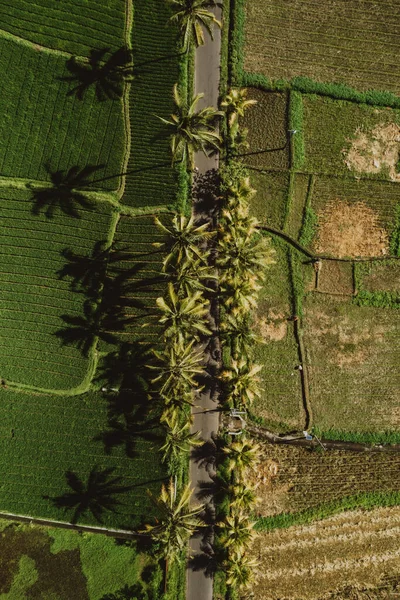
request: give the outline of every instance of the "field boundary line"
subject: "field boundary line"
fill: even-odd
[[[119,187],[118,187],[117,192],[120,201],[121,201],[125,191],[127,170],[131,152],[131,130],[130,107],[130,100],[131,82],[126,82],[122,100],[125,137],[125,152],[122,164],[122,173]],[[124,39],[125,46],[132,51],[132,46],[131,41],[133,25],[133,4],[128,0],[125,3],[125,16]]]
[[[65,58],[69,58],[75,56],[78,60],[87,61],[87,57],[73,54],[69,52],[51,48],[30,41],[24,38],[11,33],[3,29],[0,29],[0,38],[3,38],[29,48],[35,52],[43,52],[51,55],[58,56]]]
[[[8,518],[25,523],[72,530],[91,533],[107,535],[108,536],[117,538],[130,539],[138,537],[142,537],[146,534],[140,534],[132,531],[120,529],[107,528],[96,526],[79,525],[67,522],[49,519],[45,519],[33,517],[26,515],[20,515],[12,513],[2,512],[1,510],[0,514],[0,518]]]
[[[342,258],[325,255],[315,254],[303,246],[296,240],[283,231],[268,226],[260,225],[256,228],[260,230],[268,232],[281,238],[300,252],[306,255],[312,260],[320,260],[344,262],[354,263],[355,262],[370,262],[392,260],[400,260],[400,256],[395,256],[389,255],[376,257]]]

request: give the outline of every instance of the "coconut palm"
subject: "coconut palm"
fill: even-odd
[[[254,558],[249,557],[243,550],[231,554],[226,569],[227,578],[226,581],[227,585],[235,589],[246,588],[250,587],[256,570],[260,563]]]
[[[226,189],[228,203],[230,206],[240,204],[244,204],[248,206],[248,203],[257,191],[250,185],[250,178],[247,176],[243,176],[238,178],[232,178],[227,181],[225,185]]]
[[[232,512],[242,512],[247,513],[253,509],[255,505],[260,501],[256,494],[255,489],[252,485],[247,482],[243,483],[239,482],[239,483],[229,486],[228,491],[230,502],[229,501],[230,508]]]
[[[216,119],[224,113],[211,107],[206,107],[202,109],[196,110],[197,104],[204,94],[197,94],[188,105],[185,99],[180,96],[177,84],[175,84],[173,90],[173,96],[176,108],[176,112],[170,115],[170,119],[158,117],[166,127],[166,134],[169,134],[171,142],[172,159],[172,163],[178,160],[188,161],[191,166],[193,162],[193,152],[202,151],[207,155],[212,151],[218,150],[221,142],[221,138],[215,128]]]
[[[191,433],[190,430],[190,421],[186,420],[186,422],[182,424],[176,411],[172,413],[166,416],[164,423],[166,430],[166,438],[164,444],[160,449],[163,453],[162,461],[164,462],[168,459],[175,459],[185,452],[189,452],[192,447],[203,445],[203,441],[199,439],[199,432]]]
[[[171,22],[177,23],[183,39],[183,47],[185,51],[189,50],[192,40],[196,47],[204,45],[205,41],[204,36],[204,30],[205,28],[213,40],[213,26],[215,25],[221,28],[222,24],[209,9],[210,8],[221,5],[213,0],[167,0],[171,4],[175,12],[170,19]]]
[[[143,532],[150,534],[154,541],[160,545],[162,554],[166,561],[172,562],[177,556],[179,552],[185,548],[189,539],[201,524],[198,515],[204,509],[200,505],[189,507],[191,499],[192,492],[189,485],[185,487],[178,498],[176,498],[176,491],[172,478],[167,487],[163,485],[161,491],[160,496],[156,497],[148,490],[148,494],[157,511],[156,523],[154,525],[146,524]]]
[[[230,272],[241,278],[248,278],[255,275],[257,279],[263,279],[264,270],[273,263],[273,255],[274,251],[270,246],[269,238],[264,237],[260,235],[255,235],[257,223],[256,219],[237,220],[236,223],[233,218],[226,229],[222,233],[218,241],[218,253],[217,264],[222,269],[226,269]],[[224,281],[223,271],[221,275]]]
[[[196,376],[203,374],[204,368],[200,365],[203,361],[203,353],[192,348],[196,340],[192,340],[189,344],[185,344],[181,341],[177,340],[173,340],[171,344],[167,344],[163,351],[159,352],[155,350],[153,352],[160,364],[156,365],[147,365],[151,369],[156,369],[158,372],[157,376],[152,380],[152,383],[161,382],[160,394],[167,403],[190,403],[187,398],[187,394],[193,390],[196,386]]]
[[[229,344],[234,358],[244,357],[248,360],[250,357],[255,344],[259,343],[263,343],[263,339],[254,332],[251,328],[248,315],[246,314],[242,315],[240,314],[236,316],[230,313],[226,313],[223,320],[220,325],[220,330],[221,338],[227,341]]]
[[[253,99],[247,99],[247,88],[231,88],[228,92],[224,99],[221,103],[221,107],[225,109],[228,115],[229,120],[229,124],[231,127],[237,121],[239,117],[243,117],[246,110],[251,106],[257,104],[257,100]]]
[[[206,285],[205,281],[210,280],[217,280],[217,276],[212,271],[210,267],[201,260],[193,260],[187,259],[183,262],[175,265],[170,264],[170,278],[179,297],[190,297],[197,292],[206,292],[213,293],[214,289]]]
[[[256,396],[260,396],[260,388],[259,386],[260,380],[257,374],[262,370],[262,366],[258,365],[253,365],[245,358],[240,360],[232,360],[230,368],[226,369],[221,373],[221,377],[226,383],[228,396],[235,404],[238,403],[245,405],[252,403]]]
[[[258,292],[261,290],[261,286],[257,283],[258,279],[257,275],[247,275],[247,279],[243,279],[244,274],[239,272],[233,274],[230,272],[224,273],[220,270],[220,284],[221,299],[226,308],[229,309],[234,316],[242,315],[256,309]]]
[[[241,475],[238,478],[240,481],[245,469],[255,466],[259,459],[260,448],[258,444],[254,444],[250,439],[241,439],[230,444],[222,448],[222,450],[227,457],[227,466],[228,472],[233,472],[237,475]]]
[[[169,253],[163,263],[163,271],[167,273],[170,262],[177,266],[185,260],[198,260],[206,264],[208,253],[200,249],[202,245],[216,233],[209,230],[209,224],[207,223],[200,225],[196,224],[193,215],[189,218],[183,215],[176,214],[173,218],[171,226],[167,227],[162,221],[155,216],[155,223],[166,236],[166,241],[153,243],[153,246],[159,248],[163,247]]]
[[[176,338],[182,342],[186,339],[191,338],[199,340],[200,334],[206,335],[210,335],[211,331],[205,326],[205,318],[208,312],[208,301],[205,300],[201,292],[196,292],[189,298],[179,298],[175,291],[171,281],[168,286],[168,295],[166,299],[160,297],[155,300],[158,307],[163,313],[159,321],[165,328],[164,334],[166,338]]]
[[[239,552],[247,548],[248,548],[255,536],[254,525],[242,511],[225,517],[224,521],[220,522],[219,525],[221,532],[219,538],[223,546],[229,550],[230,548],[234,552]]]

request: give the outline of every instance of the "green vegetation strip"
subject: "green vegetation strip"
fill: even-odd
[[[383,493],[375,492],[359,494],[340,499],[315,508],[308,509],[299,513],[289,513],[281,514],[269,517],[261,517],[256,522],[255,528],[259,531],[268,531],[285,528],[296,525],[304,525],[316,520],[321,520],[342,512],[360,508],[369,510],[378,507],[386,507],[395,506],[400,504],[400,492],[385,492]]]
[[[312,432],[320,438],[322,439],[349,442],[354,442],[354,443],[379,445],[384,444],[400,444],[400,432],[394,431],[372,432],[348,432],[334,429],[324,430],[317,427],[313,427]]]

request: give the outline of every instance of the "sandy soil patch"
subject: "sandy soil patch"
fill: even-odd
[[[270,310],[266,316],[260,317],[257,319],[256,326],[256,330],[264,341],[281,341],[287,336],[287,318],[283,313]]]
[[[354,140],[347,140],[352,143],[349,150],[344,149],[345,158],[345,162],[349,169],[358,173],[367,174],[379,173],[386,169],[389,174],[389,178],[393,181],[400,181],[400,173],[397,172],[397,164],[399,160],[400,142],[400,126],[394,123],[382,124],[377,125],[372,131],[367,132],[360,128],[356,130]]]
[[[389,248],[389,237],[387,231],[380,225],[379,216],[374,210],[362,202],[345,202],[337,199],[330,202],[318,214],[318,228],[317,239],[315,243],[315,249],[317,253],[322,254],[326,253],[339,258],[348,257],[371,257],[387,255]]]

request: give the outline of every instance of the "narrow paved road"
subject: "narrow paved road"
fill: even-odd
[[[199,103],[199,108],[210,106],[217,107],[219,91],[220,65],[221,33],[219,29],[215,29],[213,42],[207,35],[205,45],[197,49],[195,57],[195,93],[204,93],[204,97]],[[205,412],[217,408],[216,399],[210,390],[206,390],[195,398],[195,406],[192,411],[193,415],[192,431],[199,431],[203,440],[212,441],[212,434],[218,432],[219,420],[219,413],[213,412]],[[186,596],[187,600],[212,600],[213,594],[213,578],[206,575],[204,570],[189,566],[187,573],[187,587]],[[210,471],[204,464],[191,457],[189,481],[191,486],[194,490],[194,499],[198,497],[201,488],[201,484],[211,482]],[[218,168],[218,155],[208,158],[203,153],[196,153],[195,158],[195,164],[198,180],[205,179]],[[193,537],[190,542],[190,554],[194,557],[199,557],[203,555],[205,540],[201,537]],[[205,352],[205,362],[214,361],[209,353],[213,350],[208,348]],[[215,13],[219,20],[221,16],[220,9],[216,8]]]

